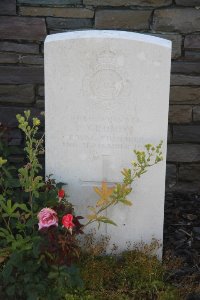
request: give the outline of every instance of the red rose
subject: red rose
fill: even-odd
[[[71,214],[66,214],[68,215],[64,215],[62,219],[62,222],[63,226],[70,230],[71,233],[72,229],[75,225],[72,221],[73,221],[73,215]]]
[[[63,199],[65,195],[65,191],[62,189],[61,188],[58,192],[58,197],[62,199],[62,197]]]

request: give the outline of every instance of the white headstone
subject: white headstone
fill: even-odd
[[[171,49],[171,42],[157,37],[135,33],[119,31],[95,31],[80,31],[57,34],[48,36],[45,42],[45,86],[46,108],[46,174],[54,174],[54,178],[58,181],[66,182],[70,199],[81,215],[86,214],[87,206],[94,204],[98,197],[94,192],[93,187],[101,185],[102,180],[105,180],[111,185],[122,180],[121,170],[125,167],[130,167],[134,158],[133,149],[141,150],[146,143],[158,144],[163,139],[164,161],[153,167],[133,185],[133,192],[129,197],[133,202],[132,207],[118,205],[108,212],[109,217],[117,223],[117,227],[110,225],[102,227],[102,232],[111,236],[110,244],[115,243],[121,250],[126,248],[126,242],[134,242],[141,241],[150,242],[153,236],[162,242],[163,232],[166,153],[168,114]]]

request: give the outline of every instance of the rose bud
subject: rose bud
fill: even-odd
[[[72,221],[73,221],[73,215],[71,214],[66,214],[68,215],[64,215],[62,219],[62,222],[63,226],[69,230],[72,235],[72,230],[75,225]]]
[[[59,201],[64,198],[65,194],[65,193],[64,189],[60,189],[59,191],[58,189],[58,193]]]

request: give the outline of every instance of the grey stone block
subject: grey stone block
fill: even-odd
[[[14,64],[18,63],[19,59],[19,55],[15,53],[0,53],[0,63]]]
[[[167,6],[171,4],[172,2],[172,0],[83,0],[83,4],[85,5],[102,6],[110,6],[114,7],[115,6],[139,6],[143,7],[144,6],[149,7],[147,6],[154,7]]]
[[[96,28],[105,29],[118,29],[137,30],[145,30],[149,29],[149,19],[151,14],[151,10],[116,10],[101,9],[103,10],[98,10],[95,15],[95,26]]]
[[[16,15],[16,0],[1,0],[0,3],[0,15]]]
[[[173,141],[176,142],[185,142],[200,143],[200,125],[190,125],[188,126],[173,126]]]
[[[171,8],[167,9],[159,9],[155,11],[153,19],[153,23],[152,27],[154,30],[167,31],[174,32],[172,31],[186,33],[195,32],[200,30],[200,14],[198,9],[192,8],[185,9],[183,8]]]
[[[195,181],[199,181],[200,175],[200,164],[187,164],[185,165],[181,165],[179,168],[179,179],[183,181],[188,181],[190,182]]]
[[[200,106],[194,106],[193,109],[193,121],[196,122],[200,122]]]
[[[11,103],[9,102],[18,103],[33,103],[34,101],[35,96],[34,93],[34,86],[29,84],[25,85],[0,85],[0,102],[4,102]]]
[[[15,39],[26,40],[34,40],[39,41],[44,39],[46,35],[46,29],[45,20],[42,18],[20,17],[6,17],[2,16],[4,17],[0,17],[0,38],[3,39],[8,40],[12,39],[17,40]]]
[[[194,76],[178,74],[171,74],[171,84],[172,86],[176,85],[180,85],[183,86],[181,85],[192,86],[200,86],[200,76]]]
[[[171,69],[172,73],[178,73],[192,75],[199,75],[200,73],[200,62],[193,62],[177,61],[173,61],[172,64]]]
[[[44,71],[43,67],[35,66],[28,67],[24,66],[0,66],[0,83],[5,84],[19,84],[36,83],[43,84],[44,80]]]
[[[167,164],[166,167],[166,185],[169,189],[170,188],[176,184],[176,165],[172,164]]]
[[[20,7],[19,11],[20,15],[27,16],[46,16],[51,17],[49,16],[55,17],[74,18],[93,18],[94,14],[94,11],[90,9],[84,8],[74,8],[68,7],[70,8],[52,7],[32,7],[22,6],[24,7]]]
[[[184,48],[189,49],[200,49],[200,34],[192,34],[188,35],[185,37],[184,44]]]
[[[47,25],[48,29],[55,29],[53,30],[60,29],[74,29],[87,28],[91,28],[93,25],[93,23],[91,19],[79,19],[67,18],[69,19],[62,18],[58,18],[48,17],[46,18],[47,22]]]
[[[24,114],[24,111],[28,109],[30,109],[30,106],[29,108],[25,107],[10,107],[12,106],[7,107],[1,106],[0,113],[0,123],[4,125],[4,126],[13,127],[17,127],[18,125],[18,123],[16,117],[17,114]],[[31,108],[31,115],[34,117],[38,117],[42,122],[44,121],[44,117],[41,114],[42,110],[41,109]]]
[[[44,6],[48,5],[59,6],[71,5],[82,4],[82,0],[34,0],[34,5],[46,5]],[[20,4],[26,4],[33,5],[33,0],[17,0],[17,3]]]
[[[170,105],[169,112],[169,123],[175,124],[179,124],[190,123],[192,120],[192,106],[186,105]]]
[[[167,154],[167,161],[175,163],[176,162],[200,162],[200,145],[192,144],[170,144],[168,145]]]
[[[200,102],[200,87],[182,86],[172,86],[170,90],[170,101],[171,103],[188,104],[199,104]]]
[[[200,0],[175,0],[176,4],[184,6],[200,6]]]
[[[23,53],[38,54],[39,52],[39,45],[37,44],[33,44],[31,43],[27,44],[27,43],[25,44],[13,42],[4,41],[0,41],[0,51],[15,52],[19,53]]]

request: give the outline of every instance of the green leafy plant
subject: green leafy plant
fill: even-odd
[[[107,182],[102,182],[102,188],[94,187],[94,191],[98,194],[99,198],[100,199],[96,202],[96,206],[90,206],[89,209],[92,212],[87,216],[88,220],[85,226],[97,221],[99,227],[101,223],[106,223],[116,225],[116,223],[104,215],[102,213],[109,208],[118,204],[123,204],[131,207],[132,203],[127,197],[132,191],[132,185],[136,179],[140,178],[142,175],[148,171],[148,169],[163,160],[162,152],[161,147],[162,149],[162,140],[156,147],[151,144],[145,144],[145,150],[143,151],[134,150],[135,159],[132,163],[132,168],[126,169],[124,168],[122,172],[123,178],[123,183],[118,183],[112,187],[108,187]]]
[[[18,170],[19,178],[13,178],[8,160],[5,156],[0,157],[0,171],[1,175],[0,184],[0,244],[1,248],[0,253],[0,281],[3,288],[1,292],[3,298],[8,299],[45,299],[60,299],[70,290],[80,283],[80,279],[77,272],[72,271],[78,269],[71,263],[78,257],[79,251],[75,235],[80,234],[82,225],[79,222],[80,217],[76,217],[72,206],[61,189],[61,184],[57,184],[49,176],[46,182],[40,174],[42,167],[39,161],[39,155],[44,151],[43,146],[43,137],[38,139],[38,131],[40,123],[39,118],[30,118],[30,111],[25,111],[24,116],[18,115],[19,128],[25,133],[25,142],[26,164]],[[52,213],[56,220],[55,224],[50,224],[47,226],[48,221],[42,220],[41,214],[46,211]],[[62,219],[63,214],[67,214],[73,217],[73,223],[68,223],[66,219],[64,225],[58,223],[58,219]],[[12,184],[11,180],[17,180],[17,184]],[[54,209],[43,208],[51,205]],[[52,286],[53,294],[49,290],[49,286]],[[38,225],[42,227],[38,231]],[[1,147],[6,149],[5,145]],[[5,151],[5,154],[10,152]]]
[[[15,166],[10,164],[7,158],[11,153],[10,146],[9,148],[6,142],[7,138],[9,137],[5,138],[4,135],[8,135],[6,133],[6,129],[1,126],[0,129],[0,194],[4,195],[5,196],[9,196],[13,195],[13,189],[17,188],[20,186],[18,177],[17,179],[16,177],[17,171]],[[16,151],[16,148],[13,149]]]

